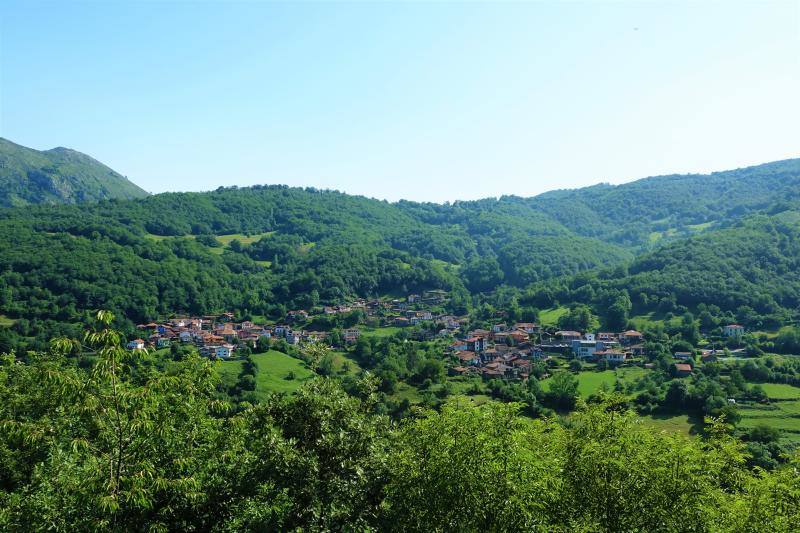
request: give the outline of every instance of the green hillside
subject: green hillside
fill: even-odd
[[[37,205],[0,210],[0,314],[12,320],[36,319],[52,326],[26,329],[23,321],[16,326],[29,337],[59,324],[83,322],[87,312],[102,306],[139,323],[172,313],[206,313],[227,310],[279,318],[285,311],[352,299],[443,288],[453,295],[449,310],[460,315],[479,302],[476,297],[497,294],[507,303],[510,291],[517,291],[522,304],[547,309],[574,303],[590,304],[601,317],[616,303],[617,319],[605,322],[621,328],[628,314],[675,311],[681,306],[714,304],[734,317],[743,308],[778,325],[795,316],[800,300],[798,276],[799,159],[704,176],[672,176],[649,178],[624,185],[558,191],[527,199],[512,196],[448,204],[388,202],[326,190],[280,186],[230,187],[204,193],[166,193],[133,200],[102,201],[83,205]]]
[[[101,163],[82,153],[62,147],[41,151],[23,147],[0,137],[0,207],[21,206],[32,204],[73,204],[114,198],[129,199],[146,197],[147,193],[121,175]]]

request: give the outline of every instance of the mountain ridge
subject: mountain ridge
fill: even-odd
[[[20,145],[4,138],[0,138],[0,207],[10,207],[37,204],[75,204],[114,198],[131,199],[146,197],[148,193],[129,180],[106,165],[88,155],[70,148],[58,147],[47,150],[37,150]]]

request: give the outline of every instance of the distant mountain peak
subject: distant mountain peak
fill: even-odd
[[[130,199],[146,197],[148,193],[117,172],[88,155],[70,148],[60,146],[52,149],[40,151],[23,146],[4,138],[0,138],[0,207],[8,207],[35,204],[71,204],[96,201],[113,198]]]

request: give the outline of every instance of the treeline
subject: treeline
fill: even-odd
[[[74,343],[57,341],[49,352],[30,356],[25,363],[3,356],[0,375],[0,530],[134,530],[277,531],[300,529],[325,530],[456,531],[513,530],[688,531],[793,531],[800,509],[800,479],[797,459],[771,472],[746,467],[747,454],[721,421],[711,424],[707,441],[657,432],[640,423],[612,397],[578,410],[565,425],[552,420],[532,421],[519,417],[515,405],[492,404],[479,408],[446,404],[440,412],[422,411],[398,426],[374,412],[375,386],[366,376],[351,397],[331,379],[317,378],[292,397],[276,396],[260,405],[236,412],[218,398],[215,364],[188,354],[179,360],[159,361],[148,355],[135,356],[121,349],[115,332],[101,328],[85,338],[96,354],[96,364],[84,371],[63,353]]]

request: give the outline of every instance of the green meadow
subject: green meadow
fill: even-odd
[[[271,350],[265,353],[255,354],[252,357],[258,368],[258,372],[256,376],[256,394],[259,399],[263,399],[272,393],[293,393],[306,381],[312,378],[315,374],[307,368],[304,362],[281,352]],[[236,383],[242,368],[242,360],[234,360],[230,361],[220,361],[219,369],[223,383],[229,386]]]

